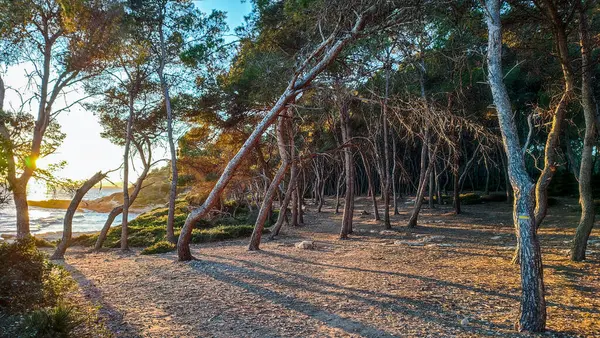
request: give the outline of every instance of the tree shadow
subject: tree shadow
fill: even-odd
[[[383,330],[339,315],[321,307],[299,299],[290,297],[258,285],[263,282],[252,283],[240,279],[244,277],[266,281],[271,283],[276,282],[280,286],[312,293],[315,297],[330,296],[351,300],[390,311],[396,314],[438,324],[440,328],[448,328],[448,333],[454,333],[458,331],[485,334],[486,330],[495,329],[510,330],[511,326],[498,324],[475,319],[471,320],[470,326],[464,326],[459,323],[460,314],[443,310],[435,298],[430,301],[409,298],[334,284],[317,278],[278,269],[254,262],[204,254],[200,256],[246,264],[253,269],[211,260],[203,260],[194,264],[195,268],[218,280],[232,284],[259,295],[273,302],[280,304],[324,322],[328,325],[351,333],[355,333],[370,337],[389,337],[394,335]]]
[[[85,298],[91,303],[96,306],[99,306],[99,314],[103,319],[108,329],[119,337],[126,337],[139,338],[143,337],[137,328],[123,321],[123,314],[112,306],[104,297],[100,289],[79,270],[65,261],[62,261],[61,264],[72,276],[78,284]]]

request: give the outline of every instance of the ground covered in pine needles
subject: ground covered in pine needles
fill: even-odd
[[[116,250],[90,254],[85,247],[71,247],[64,263],[79,283],[83,294],[91,303],[98,306],[107,326],[118,337],[453,337],[503,337],[518,336],[513,327],[519,311],[519,286],[518,267],[510,263],[515,244],[510,217],[511,206],[503,202],[465,206],[463,215],[452,215],[449,207],[423,210],[418,227],[410,232],[404,226],[409,208],[402,208],[400,215],[392,216],[393,232],[381,232],[383,226],[372,220],[372,215],[363,215],[362,210],[371,211],[364,198],[357,202],[354,232],[350,240],[340,241],[337,235],[341,218],[328,207],[319,215],[311,205],[305,217],[306,225],[296,229],[284,228],[279,240],[263,243],[261,252],[246,251],[246,240],[241,240],[193,246],[193,254],[200,260],[189,263],[177,263],[175,253],[140,255],[138,250],[125,255]],[[597,230],[586,262],[575,264],[568,260],[567,251],[579,215],[571,206],[563,204],[553,207],[540,233],[543,251],[548,308],[548,331],[544,336],[600,336],[600,252]],[[313,240],[316,246],[314,250],[299,249],[293,245],[302,240]]]

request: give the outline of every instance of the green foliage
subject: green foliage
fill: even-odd
[[[11,244],[0,243],[0,311],[8,313],[18,313],[46,306],[54,306],[74,285],[73,280],[69,278],[68,273],[62,267],[49,262],[46,256],[36,248],[35,240],[30,237]]]
[[[251,236],[254,226],[252,225],[244,225],[230,226],[224,225],[208,229],[195,229],[192,233],[192,243],[197,243],[212,242],[238,238]],[[262,233],[267,233],[270,231],[266,228]]]
[[[166,241],[160,241],[148,247],[147,247],[141,251],[141,254],[145,255],[156,254],[165,253],[173,251],[176,249],[176,245],[170,242]]]
[[[83,324],[84,320],[75,310],[72,306],[60,305],[54,307],[36,310],[27,315],[22,326],[21,337],[52,338],[58,338],[77,337],[74,331]]]
[[[476,204],[480,204],[482,201],[481,196],[477,194],[473,193],[466,193],[464,194],[460,194],[460,200],[462,204],[467,205]]]
[[[39,248],[54,248],[56,245],[54,243],[50,242],[45,239],[36,237],[32,237],[35,243],[35,246]]]

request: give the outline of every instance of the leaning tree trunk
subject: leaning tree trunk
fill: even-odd
[[[129,206],[131,206],[134,202],[142,188],[143,181],[144,181],[151,167],[151,161],[152,159],[150,146],[148,144],[148,158],[144,158],[143,152],[141,146],[136,144],[137,147],[143,162],[144,168],[141,174],[138,178],[135,184],[134,190],[130,196],[129,201]],[[108,216],[95,244],[94,249],[95,251],[99,251],[102,247],[112,224],[117,216],[122,213],[124,209],[124,205],[120,205],[112,209]]]
[[[536,184],[536,205],[535,210],[536,226],[539,228],[547,213],[548,205],[548,187],[556,171],[559,160],[558,152],[560,135],[562,131],[562,125],[569,105],[573,98],[573,89],[574,85],[573,74],[571,67],[571,61],[569,56],[568,39],[565,25],[553,2],[549,0],[544,0],[545,6],[541,9],[546,11],[548,17],[553,24],[558,54],[563,74],[564,89],[560,100],[554,111],[550,130],[545,144],[544,161],[544,166]]]
[[[287,209],[291,201],[293,196],[295,196],[295,190],[297,186],[296,182],[298,178],[297,162],[294,159],[293,147],[293,143],[291,143],[291,159],[290,180],[282,203],[280,207],[278,218],[269,238],[269,240],[273,240],[279,233],[285,219],[286,219]]]
[[[506,88],[503,82],[503,75],[501,62],[502,42],[502,33],[500,17],[501,0],[486,0],[486,21],[488,29],[488,76],[493,98],[498,114],[498,118],[504,146],[508,159],[508,170],[515,197],[513,216],[518,242],[521,248],[520,253],[521,287],[522,287],[520,314],[518,325],[519,331],[540,332],[545,331],[546,317],[546,305],[544,295],[543,270],[541,253],[536,231],[534,208],[535,201],[534,187],[526,170],[524,156],[519,143],[517,128]]]
[[[593,202],[592,183],[593,162],[592,159],[596,131],[595,128],[595,109],[592,97],[592,89],[590,43],[590,39],[588,31],[587,15],[584,8],[580,8],[580,41],[582,57],[582,104],[585,121],[585,127],[584,141],[581,158],[581,163],[579,171],[579,190],[580,196],[579,201],[582,209],[580,221],[574,237],[571,252],[571,260],[576,261],[580,261],[585,260],[587,243],[593,227],[595,219],[595,207]]]
[[[425,138],[423,148],[425,150],[421,152],[422,157],[421,164],[423,169],[426,171],[421,175],[419,185],[416,196],[415,204],[407,225],[408,228],[412,228],[416,227],[418,219],[419,214],[422,207],[426,186],[427,188],[427,181],[433,167],[433,158],[435,155],[435,150],[429,152],[429,162],[426,166],[425,158],[430,147],[429,144],[429,133],[427,130],[425,134],[426,140]]]
[[[251,237],[248,250],[252,251],[256,251],[260,249],[260,243],[265,222],[270,215],[272,203],[279,186],[290,166],[289,145],[286,145],[286,127],[289,122],[285,120],[292,116],[292,110],[289,108],[286,115],[279,117],[277,128],[277,142],[281,159],[281,164],[276,174],[270,184],[263,200],[263,203],[259,211]],[[285,214],[285,209],[283,211]]]
[[[98,172],[89,179],[79,188],[77,190],[67,209],[64,219],[63,226],[63,231],[61,240],[51,258],[52,259],[64,259],[64,255],[70,243],[72,236],[72,223],[73,217],[80,203],[89,190],[107,176],[107,173]]]
[[[354,27],[342,37],[335,41],[336,35],[332,35],[316,48],[314,52],[307,58],[273,107],[256,127],[237,153],[228,163],[221,176],[209,194],[202,206],[193,210],[188,216],[180,234],[177,246],[178,260],[183,261],[193,260],[189,245],[191,240],[194,224],[209,212],[212,207],[218,202],[223,191],[246,156],[258,141],[264,132],[276,119],[281,111],[307,86],[329,65],[333,62],[345,46],[353,40],[364,29],[366,22],[366,15],[371,13],[377,8],[373,6],[357,17]],[[311,69],[305,69],[311,60],[317,63]],[[306,74],[299,79],[301,73]]]
[[[460,137],[457,137],[456,147],[453,154],[453,206],[455,210],[455,214],[457,215],[461,214],[460,188],[459,168],[460,170]]]

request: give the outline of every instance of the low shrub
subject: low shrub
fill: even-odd
[[[223,225],[208,229],[197,229],[193,230],[192,235],[192,243],[199,243],[212,242],[238,238],[247,237],[251,235],[253,231],[254,227],[253,225],[238,225],[236,226]],[[267,233],[270,231],[268,229],[264,229],[263,233]]]
[[[466,193],[464,194],[460,194],[460,199],[462,204],[467,205],[479,204],[483,202],[480,195],[473,193]]]
[[[63,337],[75,337],[74,331],[83,324],[84,320],[81,316],[77,314],[75,310],[72,306],[59,305],[54,307],[36,310],[27,315],[22,325],[21,334],[22,337],[50,338]]]
[[[160,241],[148,247],[147,247],[141,251],[141,254],[145,255],[156,254],[165,253],[173,251],[176,249],[176,245],[170,242],[166,241]]]
[[[50,262],[45,255],[37,249],[35,239],[29,237],[10,244],[0,243],[0,311],[7,313],[17,313],[46,306],[55,306],[65,293],[73,287],[74,283],[64,268]]]
[[[54,248],[56,245],[53,243],[45,239],[36,237],[33,236],[32,238],[34,239],[35,245],[36,247],[41,248]]]

